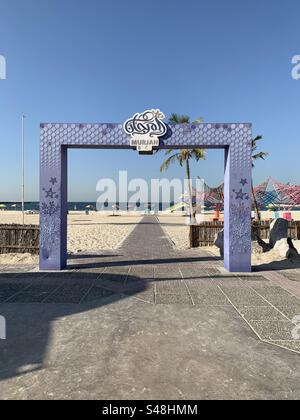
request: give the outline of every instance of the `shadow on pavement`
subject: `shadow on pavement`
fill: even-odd
[[[115,267],[119,267],[141,265],[170,265],[178,263],[179,264],[201,262],[213,262],[222,261],[218,257],[203,256],[199,257],[183,257],[147,259],[140,259],[130,260],[132,259],[115,261],[95,262],[87,263],[81,262],[77,264],[77,263],[68,262],[68,269],[83,269],[92,268]]]
[[[127,278],[122,274],[108,274],[98,278],[100,274],[87,273],[65,272],[55,273],[48,273],[0,274],[0,314],[6,318],[6,340],[0,340],[0,381],[43,369],[48,347],[51,341],[52,328],[51,323],[71,315],[88,311],[111,304],[146,290],[147,286],[147,281],[135,276],[130,276],[130,281],[126,284]]]

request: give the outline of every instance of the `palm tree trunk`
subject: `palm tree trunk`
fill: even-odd
[[[252,195],[255,208],[256,218],[256,220],[261,221],[261,218],[259,210],[258,205],[256,198],[253,184],[253,181],[251,185],[252,191]]]
[[[190,220],[192,224],[195,224],[196,222],[194,208],[193,210],[192,192],[191,182],[190,171],[189,158],[187,158],[186,161],[186,175],[188,182],[188,192],[189,198],[190,216]]]

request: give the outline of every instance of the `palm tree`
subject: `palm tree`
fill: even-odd
[[[186,177],[188,181],[188,187],[189,205],[190,211],[191,223],[195,223],[195,212],[193,208],[192,190],[191,183],[190,160],[194,159],[198,161],[205,158],[206,153],[204,149],[180,149],[174,153],[174,149],[168,149],[165,154],[169,157],[163,162],[160,168],[160,172],[166,171],[169,167],[171,163],[178,162],[182,168],[185,163]],[[169,119],[169,124],[189,124],[190,120],[189,116],[180,115],[173,113]],[[193,122],[194,126],[202,122],[202,119],[198,119]]]
[[[266,160],[264,159],[268,156],[267,152],[260,151],[262,152],[257,152],[257,148],[258,148],[257,142],[263,139],[262,135],[257,135],[252,141],[252,165],[253,169],[255,166],[254,162],[258,160],[259,159],[261,159]],[[253,200],[255,208],[256,218],[260,222],[261,218],[254,190],[253,179],[251,185],[252,189],[252,192]]]

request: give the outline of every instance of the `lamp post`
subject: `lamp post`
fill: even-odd
[[[25,115],[22,115],[22,133],[21,140],[22,160],[22,183],[21,188],[22,194],[21,192],[22,198],[22,223],[24,226],[25,222],[25,177],[25,171],[24,152],[24,135]]]

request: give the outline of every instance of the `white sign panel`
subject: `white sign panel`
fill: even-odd
[[[124,129],[127,134],[131,136],[130,145],[136,148],[140,152],[152,152],[153,148],[158,148],[160,143],[159,138],[167,133],[167,125],[163,122],[165,115],[158,109],[154,110],[148,110],[142,113],[137,113],[131,118],[127,120],[124,124]]]

